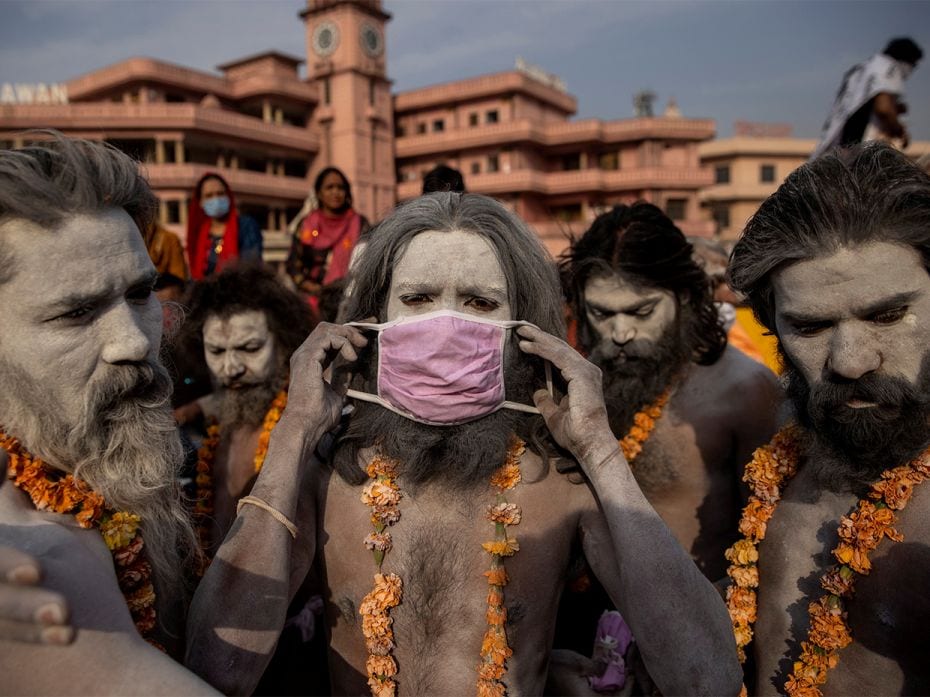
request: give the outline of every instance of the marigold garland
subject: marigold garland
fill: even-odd
[[[398,462],[377,454],[367,467],[367,473],[370,478],[361,495],[361,501],[371,508],[370,519],[374,530],[363,541],[365,547],[371,551],[377,568],[373,590],[364,597],[359,607],[368,656],[366,663],[369,686],[374,697],[395,697],[398,684],[394,678],[398,671],[396,662],[391,652],[395,647],[390,609],[400,604],[402,597],[402,579],[396,574],[382,574],[382,567],[385,555],[392,548],[392,539],[387,527],[398,522],[400,518],[399,503],[403,495],[396,483]]]
[[[904,537],[895,530],[895,510],[902,510],[910,499],[914,486],[930,478],[930,448],[909,463],[884,471],[879,481],[873,484],[867,498],[860,500],[852,513],[841,518],[838,528],[839,543],[832,553],[838,563],[827,570],[821,578],[821,586],[827,593],[808,606],[809,621],[808,640],[801,643],[801,652],[784,687],[789,697],[823,697],[819,687],[826,682],[828,671],[839,663],[838,651],[853,641],[843,600],[852,597],[857,575],[867,575],[871,569],[869,555],[885,537],[900,542]],[[798,443],[799,427],[791,425],[777,434],[771,443],[756,450],[744,476],[753,491],[740,522],[739,530],[745,536],[725,553],[731,564],[727,573],[734,582],[727,591],[727,604],[733,624],[740,661],[746,661],[745,647],[753,640],[752,626],[757,615],[758,560],[758,544],[765,536],[768,521],[773,514],[787,481],[796,474],[800,453]]]
[[[14,437],[0,433],[0,445],[9,455],[7,476],[15,486],[29,495],[36,509],[74,516],[80,527],[88,529],[96,526],[112,556],[118,582],[138,632],[156,647],[162,648],[149,637],[156,625],[155,592],[151,581],[152,567],[142,554],[144,544],[140,528],[140,517],[134,514],[108,508],[102,496],[93,491],[83,482],[50,467],[41,460],[30,455]]]
[[[370,508],[373,531],[364,538],[363,543],[372,553],[377,568],[373,590],[364,597],[359,607],[368,656],[366,662],[368,681],[373,697],[396,697],[398,665],[391,653],[395,647],[390,609],[400,604],[403,595],[401,578],[395,574],[382,574],[384,557],[392,547],[392,539],[388,527],[397,523],[401,517],[399,503],[403,495],[396,482],[399,464],[394,460],[377,454],[366,468],[370,480],[363,489],[360,499]],[[517,540],[507,535],[507,526],[520,524],[521,508],[506,501],[503,494],[521,481],[519,462],[525,450],[524,441],[513,438],[503,465],[491,475],[490,483],[497,492],[496,502],[487,509],[486,518],[495,524],[495,539],[481,545],[491,556],[491,569],[484,573],[489,585],[486,616],[488,627],[482,642],[477,688],[479,697],[505,697],[506,688],[502,681],[506,670],[506,661],[513,653],[507,643],[505,626],[506,620],[503,590],[508,581],[503,559],[519,551]]]
[[[209,560],[207,554],[211,544],[211,531],[210,520],[214,512],[213,470],[216,451],[220,441],[221,426],[214,421],[208,425],[206,436],[199,449],[195,477],[196,495],[194,514],[198,538],[203,555],[203,567],[198,571],[202,575]],[[280,419],[287,402],[287,391],[285,388],[276,395],[264,418],[253,461],[255,474],[260,472],[266,456],[271,433]]]
[[[505,499],[505,493],[521,482],[520,460],[525,450],[525,443],[514,436],[504,463],[491,477],[492,488],[496,490],[496,503],[488,507],[485,517],[495,525],[495,539],[481,544],[491,557],[490,569],[484,574],[488,581],[488,588],[486,620],[488,627],[483,639],[480,653],[482,660],[478,668],[477,697],[504,697],[507,689],[502,680],[506,672],[506,662],[513,652],[508,644],[506,632],[507,611],[504,605],[504,588],[508,581],[504,560],[519,551],[519,545],[516,539],[508,535],[508,526],[520,524],[522,516],[521,508]]]
[[[648,439],[670,398],[672,387],[668,387],[652,404],[634,414],[633,424],[627,434],[617,441],[629,465],[632,463],[641,452],[645,443]]]

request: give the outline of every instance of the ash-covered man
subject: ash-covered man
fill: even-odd
[[[929,627],[930,617],[930,400],[930,177],[888,146],[874,145],[827,155],[798,169],[759,209],[736,246],[729,266],[732,286],[746,295],[760,321],[778,336],[798,426],[783,432],[747,466],[747,479],[754,493],[740,529],[747,536],[731,550],[729,603],[739,646],[755,658],[755,681],[748,681],[750,692],[775,695],[930,694]]]
[[[206,437],[198,454],[196,502],[202,546],[208,557],[212,557],[235,517],[238,500],[245,495],[262,466],[271,432],[277,423],[286,404],[289,361],[292,355],[312,330],[312,319],[306,303],[296,294],[283,286],[269,268],[240,264],[194,285],[184,304],[190,309],[178,339],[189,351],[203,354],[216,391],[187,408],[176,410],[188,420],[193,411],[204,411],[208,424]]]
[[[349,315],[358,325],[320,325],[292,359],[290,401],[272,437],[263,472],[251,493],[264,504],[244,508],[197,591],[217,600],[200,604],[193,617],[188,663],[209,681],[230,693],[249,693],[273,646],[289,598],[315,561],[325,574],[332,682],[334,694],[475,694],[543,694],[558,598],[575,541],[582,544],[594,570],[639,636],[647,665],[666,694],[736,694],[740,679],[723,603],[641,494],[609,428],[598,370],[557,337],[563,332],[557,273],[537,240],[514,215],[489,198],[474,195],[432,194],[405,205],[379,226],[357,268]],[[322,375],[336,357],[353,371],[353,407],[343,434],[333,448],[318,447],[343,412],[342,380],[325,381]],[[564,394],[555,400],[544,388],[546,360],[561,379]],[[267,535],[262,545],[248,544],[259,529]],[[331,465],[313,460],[320,450],[327,450]],[[560,473],[579,465],[585,476]],[[526,411],[534,401],[543,418]]]
[[[0,542],[32,555],[45,571],[45,586],[69,603],[77,633],[71,648],[0,641],[0,671],[3,691],[11,694],[102,693],[190,694],[211,692],[209,687],[142,638],[180,654],[186,604],[184,567],[196,543],[176,485],[182,453],[170,407],[171,383],[158,358],[162,327],[162,308],[152,291],[157,275],[139,231],[148,228],[158,204],[131,159],[104,145],[59,140],[17,151],[0,151],[0,396],[0,445],[10,481],[0,489]]]
[[[724,577],[726,566],[721,554],[737,537],[736,525],[745,497],[740,490],[742,467],[755,448],[768,440],[774,432],[780,396],[776,378],[768,369],[727,345],[709,279],[693,258],[693,248],[671,220],[658,207],[643,202],[620,206],[598,217],[584,236],[577,240],[561,264],[563,285],[577,323],[579,345],[602,371],[609,423],[644,494],[708,578],[714,581]]]

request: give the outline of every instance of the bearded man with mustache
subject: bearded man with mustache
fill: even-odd
[[[9,482],[0,489],[0,542],[32,555],[45,572],[44,586],[68,602],[77,631],[72,647],[63,649],[50,645],[71,638],[65,628],[54,626],[34,637],[39,645],[2,642],[0,665],[5,690],[14,693],[205,693],[210,688],[142,638],[179,657],[183,652],[184,619],[190,592],[185,572],[196,555],[195,538],[176,483],[183,454],[170,408],[171,382],[159,359],[163,311],[152,290],[157,278],[140,233],[150,225],[158,204],[134,162],[111,147],[44,134],[46,141],[20,150],[0,151],[0,429]],[[18,636],[12,625],[38,620],[55,626],[65,620],[61,604],[55,603],[4,624],[5,635]]]
[[[758,319],[777,336],[797,425],[777,437],[778,484],[761,480],[773,471],[759,457],[753,483],[767,522],[755,529],[757,553],[732,552],[730,603],[737,640],[748,659],[747,685],[751,694],[930,694],[927,629],[930,618],[930,524],[930,308],[930,177],[901,154],[885,145],[869,145],[826,154],[796,170],[750,220],[732,255],[729,271],[733,288],[745,294]]]
[[[736,523],[745,498],[740,483],[743,465],[753,450],[773,435],[781,394],[774,374],[729,345],[713,301],[712,282],[694,259],[692,246],[671,219],[653,204],[642,202],[618,206],[598,217],[586,233],[575,241],[561,262],[563,288],[576,321],[578,345],[603,372],[605,397],[611,429],[618,440],[634,434],[641,450],[632,455],[631,468],[644,493],[707,577],[713,581],[723,578],[726,566],[721,554],[737,538]],[[653,430],[634,423],[637,413],[654,409]]]

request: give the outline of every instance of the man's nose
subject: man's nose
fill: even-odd
[[[101,319],[101,330],[106,335],[105,343],[102,353],[102,358],[106,363],[116,364],[145,361],[149,355],[157,338],[153,336],[146,317],[125,302],[121,302],[107,311]],[[161,317],[159,312],[155,320],[160,321]]]
[[[244,364],[240,359],[236,351],[227,351],[225,355],[222,367],[223,371],[223,377],[230,379],[236,379],[241,377],[246,373],[246,368]]]
[[[636,334],[636,329],[631,320],[623,315],[616,315],[611,319],[610,328],[610,333],[612,341],[617,345],[622,346],[633,340]]]
[[[830,342],[827,368],[830,372],[845,379],[856,380],[876,370],[881,366],[882,358],[878,343],[867,329],[855,327],[840,325],[834,333]]]

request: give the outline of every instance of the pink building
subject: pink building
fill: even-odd
[[[297,213],[319,169],[333,164],[346,172],[352,184],[356,209],[374,221],[384,216],[396,202],[420,194],[422,174],[441,162],[462,170],[470,191],[493,195],[509,205],[536,229],[553,253],[565,247],[566,234],[582,232],[598,212],[614,204],[643,198],[661,206],[689,234],[710,234],[714,227],[700,207],[697,190],[713,183],[712,171],[700,167],[698,145],[712,138],[716,129],[712,120],[682,118],[674,109],[657,118],[569,121],[577,103],[557,78],[518,61],[517,69],[390,95],[383,31],[390,16],[382,10],[380,0],[308,0],[301,17],[306,27],[306,78],[298,74],[302,58],[271,51],[220,65],[214,74],[148,58],[133,57],[67,82],[68,103],[0,103],[0,147],[21,146],[25,129],[54,128],[71,135],[110,142],[140,159],[161,202],[160,221],[179,233],[185,228],[188,197],[196,180],[207,170],[219,170],[232,185],[243,211],[257,218],[265,230],[268,261],[282,261],[287,248],[286,223]]]
[[[394,96],[395,148],[399,200],[419,195],[423,175],[437,164],[446,164],[462,171],[469,191],[491,195],[506,203],[535,228],[553,253],[564,249],[567,234],[581,234],[598,213],[616,204],[643,199],[662,207],[688,234],[709,235],[713,230],[700,208],[697,190],[713,182],[709,171],[701,169],[697,146],[715,135],[713,120],[683,118],[672,109],[665,116],[608,121],[593,119],[568,121],[576,109],[576,99],[565,91],[558,79],[518,61],[518,69],[399,93]]]

